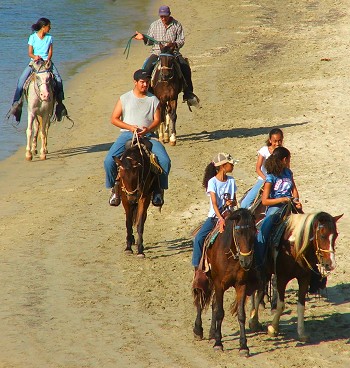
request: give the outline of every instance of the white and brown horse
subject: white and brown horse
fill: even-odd
[[[53,115],[55,103],[54,88],[54,78],[51,69],[51,62],[38,61],[33,63],[33,72],[29,78],[28,83],[28,87],[24,89],[28,107],[28,124],[26,132],[27,137],[26,154],[26,159],[30,161],[37,152],[37,142],[39,130],[41,139],[40,159],[45,161],[47,152],[47,137],[50,124],[50,120]]]

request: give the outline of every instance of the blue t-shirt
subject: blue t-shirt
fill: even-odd
[[[230,199],[233,199],[235,194],[237,190],[236,184],[234,178],[228,175],[226,182],[219,181],[215,176],[208,181],[207,193],[210,197],[210,192],[214,192],[216,196],[216,201],[219,209],[223,207],[226,201],[223,194],[229,194]],[[210,202],[210,207],[208,217],[216,216],[211,199]]]
[[[282,172],[279,176],[276,176],[272,174],[267,174],[266,178],[266,182],[271,183],[272,185],[270,194],[269,198],[274,199],[284,197],[292,197],[293,181],[293,174],[291,170],[287,168],[284,168]]]
[[[47,60],[50,46],[53,42],[52,36],[51,35],[47,33],[43,38],[44,39],[40,39],[36,32],[29,36],[28,43],[29,46],[30,44],[33,48],[33,52],[35,56],[36,55],[40,56],[43,60]]]

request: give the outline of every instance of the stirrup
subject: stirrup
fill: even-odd
[[[159,191],[161,192],[153,192],[152,200],[152,204],[157,207],[159,207],[163,206],[164,202],[164,190]]]

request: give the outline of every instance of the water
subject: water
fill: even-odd
[[[31,31],[31,25],[41,17],[50,19],[52,27],[50,33],[54,39],[53,60],[65,83],[83,66],[101,57],[110,55],[118,48],[124,48],[129,38],[133,35],[135,30],[146,31],[151,21],[155,19],[154,8],[151,0],[47,0],[36,1],[30,0],[0,0],[0,43],[2,59],[0,65],[0,161],[14,153],[20,147],[26,144],[25,132],[27,119],[26,107],[23,112],[20,125],[16,128],[9,121],[5,120],[5,116],[11,106],[17,80],[29,60],[27,53],[28,49],[27,41]]]

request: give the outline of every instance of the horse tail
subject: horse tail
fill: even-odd
[[[213,289],[212,284],[209,278],[208,278],[203,282],[199,282],[193,283],[192,289],[192,293],[194,300],[194,304],[196,307],[200,306],[201,310],[207,309],[209,305],[213,295]]]

